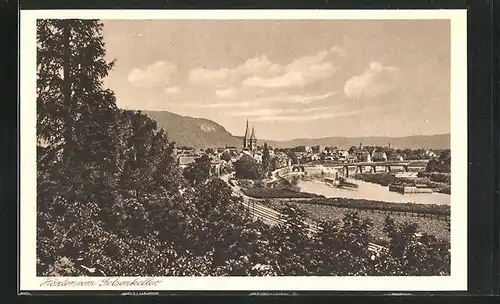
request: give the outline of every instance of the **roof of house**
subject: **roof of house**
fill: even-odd
[[[374,157],[375,155],[379,156],[383,156],[387,154],[383,151],[378,151],[374,150],[373,153]]]
[[[179,165],[188,165],[195,162],[198,157],[188,156],[180,156],[179,159]]]

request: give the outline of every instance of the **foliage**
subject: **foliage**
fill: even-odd
[[[231,160],[232,157],[230,152],[226,151],[224,152],[223,152],[220,158],[225,161],[227,162]]]
[[[109,159],[110,135],[108,131],[110,126],[108,118],[112,115],[116,107],[114,93],[102,87],[102,80],[109,72],[113,66],[114,62],[106,62],[105,57],[106,53],[101,33],[102,23],[96,20],[50,19],[37,19],[37,138],[47,143],[51,153],[46,155],[54,157],[58,154],[68,160],[70,157],[90,161],[98,161],[102,159]]]
[[[451,155],[449,150],[444,150],[446,151],[442,151],[438,159],[431,159],[428,163],[426,167],[426,172],[430,172],[451,173]]]
[[[451,175],[450,173],[430,172],[419,172],[418,175],[418,177],[423,178],[428,178],[432,181],[434,182],[451,184]]]
[[[242,155],[235,163],[235,177],[242,179],[249,179],[256,180],[264,178],[264,172],[262,167],[256,160],[251,157],[247,155]]]
[[[183,175],[193,186],[204,182],[208,180],[210,176],[211,162],[210,158],[207,154],[203,154],[200,158],[196,159],[194,163],[185,168],[183,172]]]
[[[210,155],[211,154],[215,154],[215,152],[213,148],[207,148],[205,151],[205,153]]]
[[[289,150],[287,150],[286,153],[286,155],[290,158],[293,165],[298,164],[299,164],[299,160],[297,156],[293,151]]]
[[[270,163],[271,159],[270,155],[269,148],[267,145],[267,143],[264,144],[262,159],[262,165],[264,170],[266,171],[270,170]]]
[[[319,195],[315,194],[302,192],[287,188],[246,188],[242,190],[245,195],[255,198],[312,198],[319,197]]]

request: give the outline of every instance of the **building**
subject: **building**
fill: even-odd
[[[432,158],[436,158],[437,156],[437,154],[430,150],[426,150],[425,155],[426,156]]]
[[[254,127],[252,127],[252,130],[250,136],[249,133],[249,126],[248,121],[247,119],[245,134],[243,140],[243,150],[252,151],[256,151],[257,149],[257,136],[256,138]]]
[[[387,157],[386,153],[382,151],[377,151],[375,148],[372,153],[371,160],[375,162],[380,162],[387,161],[388,158]]]
[[[210,176],[212,176],[219,177],[221,172],[221,161],[215,158],[213,158],[211,159]]]
[[[299,153],[301,153],[308,154],[313,152],[313,149],[309,146],[298,146],[293,148],[292,147],[292,151]]]
[[[371,154],[368,151],[364,146],[360,143],[359,147],[353,146],[348,150],[349,155],[357,161],[360,162],[371,162],[372,160]]]
[[[273,158],[272,156],[271,163],[273,168],[276,169],[287,167],[292,165],[292,161],[291,160],[285,153],[281,152],[276,152],[276,153]]]
[[[181,169],[185,169],[187,167],[191,164],[195,163],[198,157],[194,156],[180,156],[178,159],[178,164]]]
[[[226,151],[230,153],[230,154],[234,156],[238,154],[238,148],[231,146],[226,146],[225,152]]]
[[[312,161],[316,161],[320,160],[320,156],[316,154],[314,154],[310,156],[310,160]]]
[[[254,153],[252,157],[259,163],[262,163],[262,153],[258,152],[259,153]]]
[[[397,153],[392,153],[394,154],[390,155],[389,160],[394,161],[404,161],[404,159],[402,155]]]
[[[196,153],[196,149],[192,147],[188,147],[182,146],[184,147],[177,147],[175,150],[175,155],[182,156],[184,155],[185,156],[195,155]]]

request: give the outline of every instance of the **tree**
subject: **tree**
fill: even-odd
[[[242,155],[235,163],[235,174],[237,178],[244,179],[251,179],[256,180],[261,179],[265,176],[262,168],[260,164],[256,160],[251,157],[247,155]]]
[[[229,162],[232,158],[231,154],[227,151],[226,151],[222,153],[221,158],[223,160],[227,162]]]
[[[270,166],[270,154],[269,149],[267,145],[267,143],[265,143],[264,146],[262,158],[262,164],[265,171],[269,170]]]
[[[205,154],[203,156],[197,159],[194,163],[190,165],[184,170],[183,174],[186,179],[194,186],[204,182],[209,179],[210,175],[211,161],[210,157]]]
[[[292,164],[298,164],[299,162],[299,160],[297,156],[293,151],[289,150],[287,151],[287,155],[291,160]]]
[[[207,148],[205,151],[206,154],[215,154],[214,149],[212,148]]]
[[[451,155],[449,150],[446,150],[441,152],[438,159],[432,159],[427,163],[426,170],[427,172],[431,172],[450,173],[451,171]]]
[[[106,54],[102,34],[102,24],[99,20],[49,19],[38,19],[37,27],[37,137],[47,143],[49,149],[55,154],[61,153],[65,161],[74,158],[89,158],[95,160],[107,160],[107,152],[111,141],[108,135],[110,118],[114,113],[116,106],[114,94],[109,90],[103,89],[102,79],[107,76],[115,61],[108,62],[104,59]]]
[[[312,149],[313,153],[320,153],[321,148],[320,145],[315,145],[317,146],[312,146]]]

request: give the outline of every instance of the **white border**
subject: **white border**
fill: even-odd
[[[144,290],[271,290],[294,291],[308,290],[349,291],[434,291],[467,290],[467,53],[466,10],[202,10],[177,10],[173,11],[151,10],[79,10],[40,11],[20,11],[20,69],[21,73],[20,88],[21,95],[20,106],[20,129],[21,139],[20,172],[21,176],[20,191],[20,216],[21,222],[20,233],[20,290]],[[36,32],[35,21],[39,18],[128,19],[268,19],[352,19],[363,20],[376,19],[451,19],[451,131],[452,168],[451,223],[451,276],[445,277],[231,277],[170,277],[158,278],[161,282],[154,287],[150,286],[121,287],[117,286],[99,286],[99,278],[78,277],[69,279],[77,282],[92,281],[97,285],[93,287],[60,287],[40,286],[45,279],[36,276],[36,105]],[[120,280],[134,279],[121,277]]]

